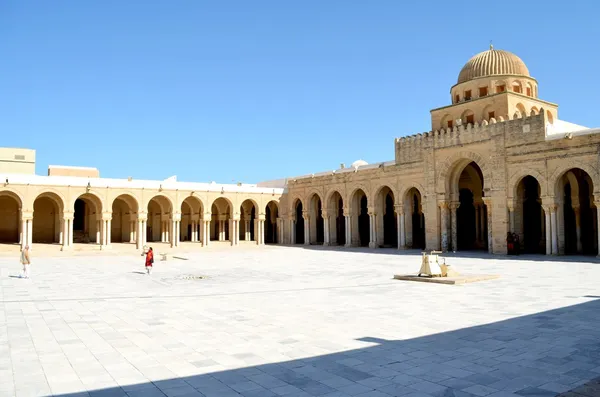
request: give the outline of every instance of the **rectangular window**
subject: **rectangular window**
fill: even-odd
[[[474,115],[468,115],[467,117],[466,115],[466,120],[467,124],[474,124]]]
[[[447,123],[448,128],[453,128],[453,120],[448,120]]]
[[[479,95],[480,97],[487,96],[488,94],[488,88],[486,87],[480,87],[479,90]]]
[[[466,100],[470,100],[471,98],[471,90],[467,90],[466,92],[465,90],[464,99]]]
[[[459,95],[455,95],[455,103],[458,103],[459,101],[460,100]]]
[[[532,96],[531,93],[531,89],[532,88],[528,87],[527,86],[526,91],[527,96]]]
[[[513,91],[516,93],[521,93],[521,87],[519,86],[513,86]]]
[[[23,155],[15,155],[14,158],[16,160],[25,160],[25,156]]]
[[[503,85],[501,85],[496,87],[496,93],[501,93],[505,91],[505,86]]]
[[[493,111],[489,112],[488,113],[488,119],[495,118],[495,112]]]

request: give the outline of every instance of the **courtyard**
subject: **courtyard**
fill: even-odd
[[[66,256],[33,252],[32,279],[19,279],[18,255],[0,257],[0,396],[195,396],[202,397],[257,396],[466,397],[553,396],[572,390],[600,376],[600,264],[594,257],[496,256],[448,257],[447,262],[463,273],[500,274],[500,279],[457,286],[393,281],[393,274],[417,272],[420,264],[420,252],[411,251],[241,245],[235,249],[219,245],[156,262],[153,275],[144,275],[143,258],[134,252],[88,253]]]

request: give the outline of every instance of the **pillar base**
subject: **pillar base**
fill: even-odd
[[[112,249],[112,246],[110,245],[101,245],[100,248],[100,250],[108,250]]]
[[[329,246],[332,245],[328,242],[325,242],[324,241],[323,246]]]
[[[72,246],[67,246],[63,245],[61,248],[61,251],[68,251],[72,250]],[[31,247],[30,248],[31,250]]]
[[[379,244],[378,246],[378,243],[374,242],[370,242],[369,244],[369,248],[378,248]]]
[[[405,246],[400,246],[396,248],[399,250],[405,250],[408,248]]]
[[[350,248],[354,246],[352,243],[347,243],[343,245],[345,246],[343,247]]]

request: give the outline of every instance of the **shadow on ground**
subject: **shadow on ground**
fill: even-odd
[[[455,257],[458,258],[486,258],[498,260],[550,262],[564,262],[587,263],[600,263],[600,259],[594,256],[578,255],[570,255],[550,256],[539,254],[506,255],[490,254],[481,250],[474,250],[472,251],[446,252],[441,256],[449,258]],[[284,245],[288,247],[312,250],[319,250],[355,253],[366,253],[388,255],[397,255],[401,256],[414,255],[420,256],[424,250],[418,249],[413,249],[399,250],[395,248],[380,248],[374,249],[366,247],[353,247],[349,248],[341,246],[303,245]]]
[[[179,378],[91,391],[84,393],[59,395],[66,397],[88,395],[92,397],[121,396],[201,396],[212,397],[249,396],[264,397],[281,395],[299,397],[319,396],[338,397],[350,396],[379,397],[392,396],[433,397],[507,397],[516,395],[526,397],[550,397],[586,385],[578,391],[586,396],[598,396],[597,381],[592,380],[600,376],[600,300],[592,300],[581,304],[488,324],[406,340],[387,340],[369,336],[359,340],[373,344],[363,348],[332,354]],[[202,363],[198,363],[198,372],[202,372]]]

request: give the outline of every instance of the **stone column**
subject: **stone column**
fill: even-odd
[[[552,254],[557,256],[558,252],[558,236],[557,213],[557,207],[556,205],[552,205],[551,207],[550,205],[551,224],[552,242]]]
[[[27,234],[27,219],[23,218],[23,216],[21,216],[21,230],[20,234],[21,234],[20,240],[21,246],[21,250],[23,250],[27,244],[28,237]]]
[[[582,253],[583,249],[582,247],[581,234],[581,227],[580,210],[580,206],[573,206],[573,210],[575,215],[576,228],[577,248],[577,253]]]
[[[488,251],[491,255],[493,253],[493,249],[492,218],[492,199],[489,197],[485,197],[487,198],[483,198],[483,200],[485,205],[487,222],[487,233]]]
[[[597,256],[600,257],[600,202],[597,201],[593,204],[595,204],[596,210],[597,226],[598,246],[598,251],[599,251]]]
[[[329,212],[323,209],[322,211],[322,215],[324,223],[324,241],[323,245],[325,246],[329,246],[330,244],[330,221]]]
[[[378,247],[377,240],[377,214],[372,210],[368,212],[369,218],[369,229],[370,233],[369,246],[371,248],[376,248]]]
[[[405,216],[404,207],[401,205],[395,205],[396,212],[397,216],[397,228],[398,232],[397,234],[398,240],[397,244],[399,249],[406,249],[406,244],[405,221]]]
[[[130,243],[134,243],[136,241],[135,234],[135,227],[136,223],[135,220],[131,220],[133,221],[129,221],[129,241]]]
[[[439,201],[438,206],[440,207],[441,229],[441,251],[447,252],[449,247],[448,230],[448,221],[449,223],[448,214],[448,203],[445,201]]]
[[[251,233],[251,213],[244,213],[244,240],[246,241],[250,241],[252,240]],[[257,231],[255,229],[255,235]]]
[[[205,247],[210,245],[210,225],[211,221],[210,220],[206,220],[202,223],[204,223],[203,238],[203,244]]]
[[[310,245],[310,227],[311,229],[310,215],[307,211],[303,211],[304,227],[304,245]]]
[[[551,255],[552,253],[552,242],[551,215],[551,211],[550,206],[544,206],[545,228],[546,250],[546,255]]]
[[[457,243],[457,210],[460,206],[460,202],[456,201],[449,203],[449,207],[451,215],[451,236],[452,248],[453,252],[458,250]]]
[[[481,215],[480,213],[481,205],[479,204],[475,204],[475,214],[476,230],[476,234],[475,239],[477,244],[479,245],[481,241],[481,234],[480,219]]]
[[[296,222],[295,218],[291,218],[289,221],[290,229],[290,244],[296,244]]]
[[[72,222],[74,218],[74,212],[66,212],[68,213],[63,213],[62,224],[63,233],[61,251],[71,250],[73,243],[73,226]],[[100,243],[100,241],[97,242]]]
[[[171,221],[171,229],[170,233],[171,237],[170,244],[171,247],[177,247],[179,246],[180,238],[180,224],[181,214],[173,214]]]
[[[95,240],[96,244],[101,245],[102,245],[102,236],[103,220],[101,219],[97,219],[96,222],[96,238]]]
[[[263,214],[259,215],[258,226],[258,233],[257,240],[259,245],[264,245],[265,243],[265,216],[266,215]]]
[[[512,233],[516,233],[515,220],[515,211],[514,204],[512,201],[507,203],[507,205],[509,213],[509,231]]]
[[[351,208],[347,207],[343,208],[343,212],[345,224],[345,247],[352,247],[352,219]]]

